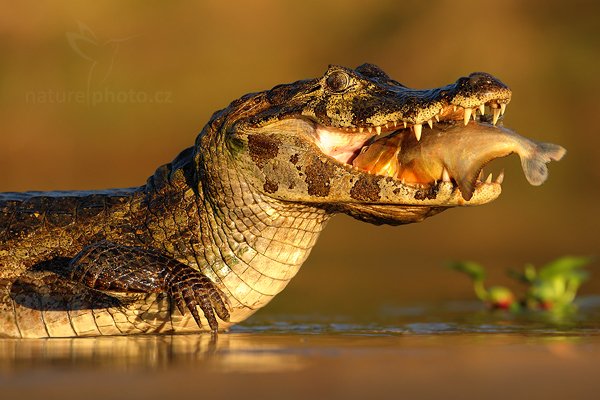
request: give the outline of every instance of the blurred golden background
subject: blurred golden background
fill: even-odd
[[[495,203],[477,208],[451,210],[419,224],[402,227],[374,227],[340,215],[330,223],[301,272],[265,312],[372,312],[385,304],[473,298],[468,279],[443,267],[445,260],[472,259],[487,265],[494,283],[506,283],[505,268],[519,268],[528,261],[540,265],[562,255],[599,255],[600,131],[595,119],[600,113],[600,29],[598,8],[591,2],[516,1],[330,1],[178,2],[137,2],[20,1],[3,6],[0,17],[0,191],[91,189],[140,185],[159,166],[190,145],[212,113],[245,93],[267,89],[279,84],[321,75],[330,63],[354,67],[367,61],[379,65],[393,78],[412,88],[440,87],[474,71],[485,71],[496,75],[513,89],[513,99],[507,110],[505,125],[531,138],[561,144],[569,150],[562,162],[550,164],[550,179],[540,188],[528,186],[515,156],[494,164],[493,170],[506,169],[504,192]],[[600,263],[594,261],[592,280],[583,286],[581,293],[600,293]]]

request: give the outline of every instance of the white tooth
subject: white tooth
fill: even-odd
[[[504,179],[504,170],[502,170],[496,179],[495,182],[499,184],[502,184]]]
[[[381,134],[381,126],[376,126],[375,128],[377,135]]]
[[[364,128],[362,127],[357,128],[359,129],[359,133],[362,133],[364,130]]]
[[[464,111],[464,125],[467,125],[471,117],[472,109],[469,108],[465,108]]]
[[[448,172],[446,168],[444,166],[442,176],[442,180],[445,182],[450,182],[450,177]]]
[[[440,115],[435,115],[434,117],[438,123],[440,121],[439,116]]]
[[[417,124],[413,125],[415,136],[418,142],[420,140],[421,136],[422,129],[422,125],[420,124]]]
[[[389,124],[387,123],[384,125],[387,130],[389,128]]]
[[[477,114],[476,110],[477,112],[476,108],[473,108],[472,111],[472,117],[475,122],[476,120],[476,115]]]
[[[427,123],[429,126],[431,130],[433,127],[433,122],[430,118],[427,122]]]
[[[500,115],[500,109],[496,108],[494,108],[493,111],[493,122],[492,120],[493,125],[497,125],[496,124]]]
[[[398,126],[397,125],[397,123],[395,120],[393,123],[394,127]]]
[[[483,104],[482,103],[479,107],[480,114],[483,115],[484,115],[485,111],[485,105]]]
[[[455,104],[453,107],[453,111],[456,112],[457,111],[457,107]]]
[[[404,129],[408,128],[407,127],[407,122],[405,121],[403,121]]]
[[[501,115],[504,115],[506,108],[506,103],[501,103],[503,104],[500,104],[501,111]]]
[[[480,181],[483,181],[483,169],[479,172],[478,177],[477,179]]]
[[[369,133],[372,133],[373,128],[371,127],[369,127],[367,128]]]
[[[404,176],[401,180],[401,182],[404,186],[405,182],[405,180]]]
[[[492,183],[492,173],[490,173],[487,178],[485,182],[485,183],[489,184]]]

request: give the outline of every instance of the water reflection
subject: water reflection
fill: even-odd
[[[135,370],[140,369],[159,369],[169,366],[202,365],[209,369],[215,368],[222,371],[239,371],[267,372],[275,370],[282,371],[298,368],[302,366],[293,359],[295,354],[285,354],[283,345],[278,345],[268,341],[261,341],[250,336],[222,334],[217,337],[206,333],[196,335],[162,335],[51,339],[34,339],[28,340],[0,339],[0,371],[14,371],[57,366],[105,369]]]
[[[170,363],[175,360],[201,360],[214,352],[218,344],[210,335],[200,335],[192,336],[183,335],[179,336],[147,336],[125,337],[105,337],[21,340],[6,339],[0,340],[0,366],[4,368],[25,369],[33,366],[38,367],[44,365],[68,365],[73,364],[126,368],[142,366],[151,368]]]

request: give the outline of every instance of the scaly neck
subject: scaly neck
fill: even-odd
[[[201,270],[216,282],[222,283],[224,291],[230,301],[232,308],[237,309],[246,316],[266,304],[283,289],[305,261],[330,215],[321,209],[300,204],[286,203],[271,199],[257,192],[233,169],[222,168],[220,174],[220,179],[212,181],[209,189],[205,190],[199,204],[204,221],[202,232],[203,250],[207,265]]]

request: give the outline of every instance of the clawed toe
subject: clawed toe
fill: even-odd
[[[179,273],[176,270],[167,282],[169,288],[168,292],[175,305],[182,315],[185,315],[187,309],[192,315],[198,326],[202,327],[201,317],[198,311],[198,306],[202,311],[212,332],[218,331],[218,323],[215,313],[221,319],[225,321],[229,321],[229,312],[224,301],[225,296],[222,293],[210,279],[190,267],[185,273]]]

